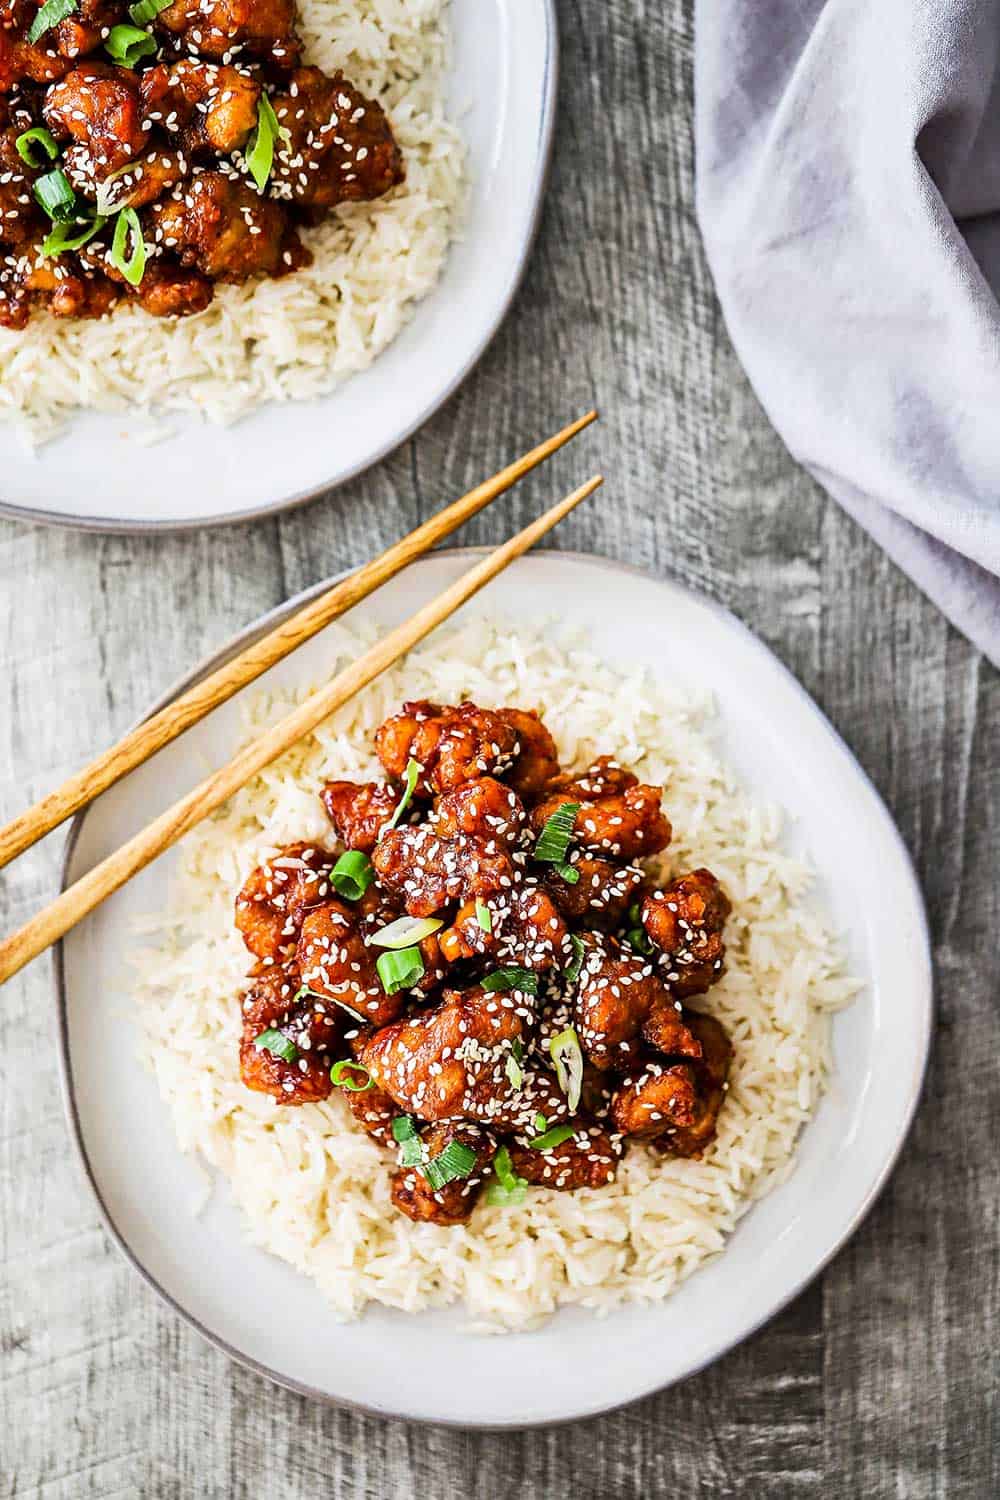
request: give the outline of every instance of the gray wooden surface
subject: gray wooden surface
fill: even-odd
[[[492,540],[601,460],[612,480],[603,497],[559,530],[558,545],[595,550],[679,579],[727,604],[769,642],[831,716],[886,798],[916,859],[929,902],[938,978],[939,1024],[926,1098],[900,1167],[865,1226],[819,1281],[758,1336],[694,1380],[613,1416],[567,1429],[499,1437],[424,1430],[311,1406],[226,1363],[155,1300],[106,1243],[68,1147],[55,1074],[50,965],[39,961],[0,997],[0,1497],[103,1497],[420,1500],[601,1500],[611,1496],[988,1498],[1000,1492],[997,1355],[1000,1248],[1000,1029],[998,1023],[1000,680],[790,460],[762,415],[731,352],[711,290],[692,212],[691,21],[686,0],[560,0],[564,39],[563,97],[552,190],[526,286],[502,334],[467,386],[413,443],[349,488],[289,517],[244,528],[145,541],[0,525],[2,672],[0,767],[4,816],[51,786],[125,726],[161,688],[231,631],[298,588],[359,558],[595,400],[604,424],[552,473],[470,529],[472,540]],[[0,877],[3,925],[19,922],[55,889],[58,837]]]

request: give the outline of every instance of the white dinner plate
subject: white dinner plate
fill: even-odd
[[[563,621],[588,627],[596,651],[613,662],[646,664],[656,676],[716,694],[722,750],[757,797],[778,802],[790,813],[789,847],[810,857],[819,874],[820,896],[846,940],[851,971],[865,982],[862,995],[833,1022],[836,1078],[802,1137],[796,1171],[743,1218],[723,1254],[695,1273],[664,1304],[626,1308],[600,1319],[582,1309],[563,1309],[539,1331],[486,1339],[464,1331],[460,1308],[407,1314],[372,1308],[356,1324],[338,1324],[311,1281],[247,1242],[223,1184],[200,1217],[192,1213],[202,1174],[179,1150],[155,1084],[138,1063],[123,977],[132,919],[163,906],[174,856],[168,854],[112,898],[63,944],[57,960],[64,1082],[72,1129],[109,1232],[140,1273],[184,1318],[230,1355],[281,1383],[314,1396],[423,1421],[514,1427],[582,1417],[629,1401],[698,1370],[748,1335],[805,1286],[861,1222],[895,1162],[918,1099],[929,1043],[932,1005],[929,949],[922,901],[907,854],[885,807],[857,763],[811,700],[771,653],[732,616],[681,587],[593,557],[538,552],[517,563],[466,609],[537,621],[557,599]],[[66,877],[76,878],[232,753],[239,732],[235,699],[105,795],[76,822]],[[393,626],[465,570],[476,553],[461,549],[420,561],[358,608],[357,614]],[[324,673],[327,656],[322,633],[263,679],[295,687]],[[256,635],[309,596],[304,594],[251,628]],[[234,650],[235,642],[195,673],[209,671]]]
[[[370,367],[321,399],[266,405],[232,426],[219,426],[179,412],[166,415],[171,435],[151,449],[142,443],[150,422],[126,415],[82,413],[71,419],[66,431],[31,455],[10,424],[0,424],[0,512],[32,520],[100,530],[140,531],[181,528],[240,520],[300,504],[362,472],[404,441],[436,411],[467,376],[499,328],[517,290],[535,234],[549,162],[557,82],[557,32],[554,0],[453,0],[454,56],[450,106],[469,148],[470,197],[460,237],[452,247],[440,281],[399,336]]]

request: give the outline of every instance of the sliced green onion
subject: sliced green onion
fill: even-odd
[[[298,1058],[298,1049],[292,1041],[280,1031],[273,1028],[269,1028],[257,1036],[254,1041],[254,1047],[258,1050],[265,1050],[275,1057],[289,1063],[294,1063]]]
[[[358,1093],[365,1092],[376,1087],[375,1081],[367,1069],[361,1064],[349,1058],[336,1062],[330,1072],[331,1082],[337,1087],[344,1088],[347,1092]],[[360,1080],[352,1075],[360,1075]]]
[[[386,831],[397,826],[412,800],[421,769],[420,765],[411,757],[408,761],[405,771],[405,782],[404,793],[391,818],[382,831]]]
[[[475,906],[475,912],[477,921],[479,926],[484,933],[488,934],[492,934],[492,917],[488,906],[481,900],[477,898]]]
[[[370,941],[373,945],[384,948],[398,950],[413,947],[440,929],[444,924],[442,919],[434,918],[415,918],[408,916],[403,916],[377,931],[371,936]]]
[[[425,970],[423,960],[418,948],[411,947],[400,951],[387,951],[380,955],[376,963],[376,969],[385,993],[390,996],[402,990],[412,988],[424,974]]]
[[[575,983],[579,977],[582,967],[585,951],[584,944],[578,935],[570,934],[570,940],[573,956],[570,962],[566,967],[564,971],[566,979],[571,983]]]
[[[77,10],[77,0],[46,0],[45,4],[38,11],[27,34],[27,40],[32,46],[49,30]]]
[[[145,26],[157,18],[159,14],[172,4],[174,0],[138,0],[138,3],[129,6],[129,16],[137,26]]]
[[[554,1149],[574,1135],[574,1128],[569,1125],[559,1125],[548,1130],[543,1134],[532,1139],[529,1144],[532,1149],[539,1151],[546,1151]]]
[[[538,1113],[534,1116],[533,1123],[533,1127],[536,1132],[544,1132],[548,1124],[546,1116],[542,1113]]]
[[[652,951],[652,944],[642,927],[636,927],[629,930],[626,935],[626,940],[631,947],[639,953],[649,955]]]
[[[134,171],[139,163],[133,161],[109,174],[96,186],[96,204],[98,213],[107,216],[126,206],[131,190],[122,198],[116,200],[113,190],[113,185],[121,178],[127,174]]]
[[[475,1166],[477,1158],[474,1150],[462,1142],[453,1140],[448,1143],[440,1154],[428,1162],[423,1169],[423,1175],[436,1191],[452,1181],[469,1177]]]
[[[330,879],[338,894],[351,901],[359,900],[369,888],[375,879],[375,873],[371,862],[367,855],[360,851],[353,850],[345,853],[339,858],[331,870]]]
[[[37,169],[45,165],[46,159],[50,161],[55,160],[59,154],[59,146],[50,132],[43,127],[34,127],[19,134],[15,141],[15,146],[20,157],[28,166]],[[43,155],[40,157],[36,155],[32,148],[36,143],[42,147]]]
[[[70,183],[61,169],[56,169],[35,180],[32,190],[37,201],[52,220],[57,222],[72,218],[75,213],[76,198]]]
[[[575,1114],[580,1102],[583,1078],[583,1056],[576,1030],[571,1026],[549,1039],[548,1048],[553,1060],[559,1085],[566,1097],[570,1111]]]
[[[555,871],[568,885],[576,885],[579,881],[581,877],[579,869],[570,863],[567,862],[555,863]]]
[[[576,815],[580,808],[580,803],[564,803],[548,818],[537,841],[533,855],[536,860],[559,865],[563,864],[573,835]]]
[[[642,907],[641,902],[637,901],[631,904],[628,909],[627,918],[630,926],[637,926],[641,924],[642,916]]]
[[[406,1115],[393,1118],[391,1125],[391,1132],[394,1140],[400,1144],[417,1137],[418,1133],[412,1117]]]
[[[120,211],[117,218],[109,260],[131,286],[138,286],[142,279],[146,264],[147,252],[138,215],[134,209],[127,207]],[[125,252],[129,233],[132,237],[132,250],[127,260]]]
[[[105,49],[115,62],[133,70],[142,58],[156,53],[158,49],[157,41],[146,31],[137,27],[121,24],[113,27],[104,43]]]
[[[505,1067],[506,1075],[513,1089],[520,1090],[523,1086],[525,1074],[522,1064],[523,1060],[523,1047],[519,1039],[515,1038],[512,1043],[511,1050],[507,1057]]]
[[[106,221],[103,216],[98,216],[86,221],[80,220],[56,223],[51,231],[41,244],[41,254],[46,257],[57,256],[65,252],[77,250],[90,241],[103,227]]]
[[[422,1166],[424,1154],[424,1146],[418,1135],[403,1143],[399,1155],[399,1164],[403,1167]]]
[[[497,1181],[486,1189],[485,1202],[496,1205],[509,1206],[525,1201],[528,1183],[514,1173],[511,1157],[507,1147],[501,1147],[494,1158],[492,1165]]]
[[[538,975],[524,967],[508,966],[497,969],[481,980],[481,987],[488,992],[503,992],[515,989],[534,996],[538,991]]]
[[[344,1002],[330,995],[319,992],[304,984],[293,998],[293,1003],[298,1001],[305,997],[311,997],[325,1004],[333,1004],[346,1013],[363,1026],[368,1024],[367,1018],[362,1014]]]
[[[272,105],[266,93],[262,92],[258,106],[257,125],[246,154],[247,167],[259,191],[263,192],[271,175],[273,164],[275,144],[280,135],[280,127]]]

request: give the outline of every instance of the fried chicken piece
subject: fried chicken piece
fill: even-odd
[[[86,270],[73,258],[64,256],[57,259],[42,256],[36,246],[32,246],[7,256],[0,256],[0,325],[17,330],[25,327],[33,306],[43,307],[55,316],[71,318],[100,318],[111,310],[119,296],[119,289],[107,277]]]
[[[155,124],[177,140],[183,152],[191,158],[215,154],[228,155],[243,148],[257,125],[261,84],[240,68],[187,57],[151,67],[141,74],[140,92],[145,119]]]
[[[112,173],[105,162],[95,162],[87,144],[69,146],[62,155],[60,165],[74,189],[83,196],[93,199],[110,177],[114,177],[114,186],[108,189],[108,212],[113,213],[125,205],[138,209],[154,201],[185,178],[188,171],[188,162],[180,153],[161,149],[147,150],[126,169]],[[106,235],[108,244],[113,227]]]
[[[403,711],[387,719],[375,734],[376,751],[390,778],[402,780],[411,757],[422,769],[415,788],[419,796],[432,797],[449,791],[467,781],[486,776],[501,777],[511,765],[517,740],[516,730],[497,713],[466,701],[456,707],[443,707],[423,700],[404,703]]]
[[[544,884],[552,899],[564,917],[571,922],[585,922],[588,927],[612,930],[622,925],[629,907],[642,887],[644,876],[641,869],[633,865],[620,866],[604,859],[573,852],[570,862],[581,878],[574,884],[569,884],[555,869],[544,877]]]
[[[294,953],[306,910],[324,901],[330,894],[329,875],[334,857],[316,845],[297,843],[287,847],[251,872],[237,896],[235,907],[235,923],[250,951],[261,959],[278,962]]]
[[[448,963],[491,955],[496,963],[520,966],[540,973],[567,964],[572,955],[567,926],[547,892],[537,885],[518,883],[510,893],[506,891],[488,901],[467,901],[459,909],[451,927],[440,934],[441,951]]]
[[[294,71],[287,92],[277,93],[271,102],[282,131],[286,133],[276,146],[271,190],[275,195],[312,210],[327,210],[343,202],[374,200],[405,180],[405,166],[387,117],[378,102],[361,94],[340,72],[331,77],[315,67],[303,67]]]
[[[536,800],[550,782],[560,774],[557,749],[554,740],[536,711],[514,708],[505,708],[498,711],[500,717],[516,730],[518,746],[517,757],[507,776],[511,785],[522,799],[529,804]]]
[[[28,0],[0,0],[0,95],[8,95],[22,83],[46,84],[63,76],[72,65],[70,59],[57,50],[53,30],[48,31],[35,45],[27,42],[26,35],[40,6]]]
[[[445,1119],[470,1118],[486,1123],[519,1114],[519,1095],[508,1074],[508,1062],[534,1020],[530,998],[517,992],[491,994],[477,987],[462,991],[445,990],[442,1004],[380,1029],[362,1049],[361,1059],[379,1086],[407,1112],[432,1122]]]
[[[296,960],[305,983],[315,992],[345,1007],[371,1025],[383,1026],[397,1018],[405,1008],[407,993],[402,991],[387,995],[378,976],[376,962],[381,950],[368,945],[357,915],[348,905],[337,900],[328,900],[307,912],[302,922],[296,953]]]
[[[456,1142],[468,1147],[475,1155],[476,1161],[468,1177],[459,1177],[435,1189],[420,1167],[404,1167],[393,1173],[391,1181],[391,1198],[395,1207],[415,1221],[455,1226],[470,1216],[496,1151],[496,1142],[488,1131],[469,1121],[438,1123],[424,1133],[422,1141],[426,1161],[431,1162],[440,1157],[449,1145]]]
[[[147,214],[154,244],[173,253],[184,267],[193,267],[213,280],[239,282],[257,274],[282,275],[308,262],[309,258],[280,205],[258,195],[251,187],[216,171],[204,171],[153,204]]]
[[[48,89],[43,107],[45,122],[57,140],[76,141],[89,158],[93,179],[98,181],[132,161],[148,148],[147,134],[143,131],[138,76],[132,69],[99,62],[86,62],[74,68]],[[75,157],[78,171],[82,170],[80,151]]]
[[[158,259],[147,263],[141,282],[137,288],[128,288],[128,294],[140,303],[147,312],[157,317],[172,317],[187,316],[203,311],[213,299],[213,284],[198,272],[184,269],[166,259]]]
[[[338,835],[349,850],[357,850],[370,855],[373,851],[381,831],[391,820],[401,796],[399,791],[387,783],[370,782],[361,784],[344,780],[328,782],[320,793],[323,805]]]
[[[612,1097],[611,1116],[615,1129],[625,1135],[648,1139],[663,1136],[666,1128],[688,1128],[696,1125],[703,1110],[695,1070],[690,1063],[672,1063],[650,1057],[634,1072],[625,1076]]]
[[[600,1188],[614,1181],[622,1150],[620,1143],[597,1124],[579,1118],[570,1122],[574,1127],[574,1134],[559,1144],[544,1150],[535,1149],[524,1141],[512,1141],[509,1145],[513,1173],[532,1184],[559,1190],[572,1191],[582,1187]]]
[[[631,773],[623,772],[613,760],[603,757],[580,777],[566,781],[565,786],[547,794],[532,812],[532,824],[539,834],[549,817],[566,803],[579,804],[574,822],[573,842],[587,851],[627,862],[657,854],[669,845],[672,829],[661,808],[662,788],[638,784]]]
[[[154,19],[156,30],[169,32],[187,49],[205,56],[229,62],[241,53],[253,58],[261,58],[278,68],[293,68],[302,49],[294,30],[296,15],[294,0],[174,0]]]
[[[715,1137],[718,1117],[728,1085],[727,1081],[733,1054],[732,1044],[722,1025],[713,1017],[691,1011],[684,1011],[685,1021],[698,1039],[702,1048],[702,1059],[696,1067],[699,1095],[699,1112],[693,1124],[671,1126],[653,1140],[654,1147],[663,1153],[683,1157],[700,1157],[707,1146]]]
[[[700,1057],[700,1044],[683,1021],[676,1004],[648,962],[610,937],[600,938],[591,933],[584,938],[586,948],[573,1005],[574,1021],[585,1056],[599,1069],[627,1069],[642,1051],[642,1040],[669,1056]]]
[[[401,1116],[399,1106],[383,1091],[376,1086],[358,1091],[346,1091],[351,1114],[362,1129],[380,1144],[394,1150],[396,1143],[392,1133],[392,1122]]]
[[[44,38],[46,44],[52,46],[61,57],[72,61],[95,51],[107,37],[109,29],[117,23],[128,20],[126,5],[115,0],[77,0],[76,8],[71,15],[58,22]]]
[[[442,837],[453,837],[460,834],[477,836],[486,842],[496,840],[507,846],[515,845],[526,824],[526,816],[523,804],[515,792],[494,777],[484,776],[463,783],[437,799],[431,820],[435,832]]]
[[[726,894],[710,870],[701,868],[681,876],[647,896],[642,903],[642,924],[652,944],[664,955],[661,966],[672,992],[680,998],[706,992],[722,975],[725,951],[722,933],[732,907]]]
[[[391,829],[382,836],[373,854],[373,865],[382,884],[399,898],[410,915],[420,917],[432,916],[454,901],[464,901],[477,897],[486,898],[513,887],[513,866],[508,855],[496,842],[470,837],[440,838],[429,825]]]
[[[330,1069],[339,1051],[344,1027],[343,1014],[308,995],[299,998],[301,987],[299,976],[294,967],[276,967],[263,971],[242,1001],[241,1079],[248,1088],[270,1094],[283,1104],[300,1104],[325,1099],[331,1091]],[[295,1057],[290,1061],[254,1044],[267,1030],[274,1030],[295,1047]]]
[[[32,193],[32,183],[39,173],[23,162],[14,144],[24,128],[16,123],[0,131],[0,245],[19,247],[30,243],[47,233],[47,222]]]

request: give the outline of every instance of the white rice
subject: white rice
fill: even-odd
[[[405,156],[408,179],[397,191],[375,203],[344,206],[301,236],[314,255],[313,265],[283,279],[218,286],[213,303],[202,313],[174,321],[154,318],[135,305],[122,305],[102,321],[74,321],[36,313],[23,332],[0,331],[0,417],[15,421],[31,441],[51,436],[75,408],[194,410],[215,421],[230,422],[266,401],[313,398],[370,364],[398,334],[416,303],[436,285],[459,220],[464,187],[465,149],[459,133],[445,115],[450,51],[448,0],[298,0],[305,61],[331,72],[341,68],[359,88],[383,102]]]
[[[753,804],[720,760],[710,738],[711,702],[673,696],[638,671],[624,672],[596,660],[579,640],[558,641],[553,631],[509,633],[482,618],[431,640],[235,797],[217,817],[188,837],[169,915],[151,920],[156,945],[136,956],[141,979],[134,995],[143,1056],[171,1110],[179,1143],[223,1174],[253,1241],[313,1277],[339,1317],[352,1318],[371,1300],[409,1311],[461,1301],[481,1331],[530,1327],[567,1302],[605,1311],[626,1300],[661,1299],[707,1258],[721,1251],[739,1216],[792,1170],[799,1131],[816,1107],[829,1069],[829,1015],[856,993],[825,921],[808,900],[811,874],[782,850],[780,812]],[[653,784],[662,783],[675,835],[665,863],[674,871],[706,863],[720,877],[733,901],[727,975],[698,1005],[721,1017],[735,1043],[735,1064],[716,1139],[701,1161],[673,1160],[632,1144],[612,1187],[568,1193],[532,1188],[523,1206],[508,1209],[479,1204],[465,1227],[416,1225],[392,1209],[389,1198],[391,1156],[357,1129],[342,1098],[292,1109],[243,1088],[238,1069],[239,1008],[235,998],[249,958],[231,923],[234,894],[249,869],[284,843],[302,838],[333,844],[316,790],[328,778],[379,774],[372,752],[373,729],[407,697],[456,701],[464,695],[483,704],[542,708],[566,766],[583,767],[596,752],[614,754]],[[249,734],[289,710],[290,700],[256,701],[246,726]],[[371,639],[340,628],[335,639],[341,665]]]

